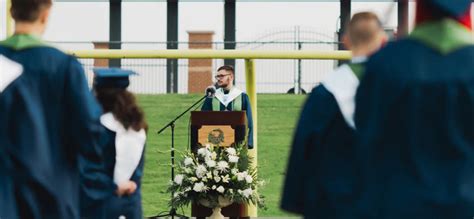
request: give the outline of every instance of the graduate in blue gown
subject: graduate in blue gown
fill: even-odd
[[[95,76],[93,85],[95,94],[105,113],[100,118],[102,125],[106,128],[107,136],[103,142],[105,146],[104,153],[107,174],[112,177],[116,185],[126,187],[131,184],[135,186],[135,189],[130,190],[123,194],[117,194],[109,196],[105,201],[105,218],[119,218],[121,215],[128,219],[143,219],[141,203],[141,179],[143,174],[144,162],[144,150],[146,139],[146,133],[147,125],[144,119],[144,114],[137,104],[134,95],[125,89],[129,86],[129,76],[135,74],[130,71],[118,69],[94,69]]]
[[[102,149],[99,142],[104,130],[100,123],[101,109],[88,87],[81,64],[74,58],[44,43],[40,38],[44,31],[52,4],[50,0],[12,0],[11,14],[15,20],[15,33],[12,37],[0,42],[0,175],[1,184],[0,195],[0,218],[69,218],[74,219],[80,217],[80,194],[97,198],[113,193],[115,188],[112,179],[106,175],[102,158]],[[81,191],[87,191],[86,195]]]
[[[359,205],[366,214],[363,218],[472,218],[474,214],[474,68],[474,50],[471,26],[471,0],[421,0],[417,2],[416,26],[412,33],[406,38],[387,46],[376,54],[367,62],[365,74],[358,91],[356,101],[355,123],[361,136],[357,154],[362,172],[360,177],[363,192],[360,199]]]
[[[354,15],[348,26],[349,27],[344,37],[344,44],[353,51],[353,59],[349,64],[345,64],[328,74],[319,85],[314,88],[306,101],[299,120],[293,141],[286,176],[281,205],[282,209],[302,215],[307,218],[352,218],[356,215],[352,205],[356,198],[355,183],[358,173],[354,166],[355,160],[353,156],[356,149],[355,128],[353,119],[355,95],[367,56],[378,50],[387,39],[379,20],[375,14],[367,12],[362,12]]]
[[[246,111],[247,120],[248,128],[248,148],[251,149],[253,148],[253,124],[251,107],[248,95],[233,85],[234,78],[235,74],[233,66],[221,66],[218,70],[216,77],[218,88],[213,98],[206,98],[204,102],[201,111]]]

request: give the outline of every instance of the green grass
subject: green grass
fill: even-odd
[[[299,113],[305,97],[301,95],[271,95],[263,94],[258,96],[258,165],[259,177],[267,182],[264,188],[260,191],[266,198],[268,210],[259,210],[259,216],[291,216],[287,212],[281,211],[279,207],[287,160],[289,153],[291,140]],[[199,95],[139,95],[138,99],[145,112],[149,127],[145,161],[145,173],[142,186],[144,216],[153,216],[168,209],[168,202],[170,194],[166,193],[166,188],[170,179],[170,156],[171,134],[170,128],[159,135],[155,133],[200,97]],[[188,147],[187,139],[188,133],[189,113],[176,122],[175,135],[175,146],[178,151],[185,151]],[[189,209],[184,209],[184,214],[189,215]]]

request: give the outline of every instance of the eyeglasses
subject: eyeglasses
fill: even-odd
[[[216,75],[215,78],[218,79],[222,78],[231,74],[222,74],[220,75]]]

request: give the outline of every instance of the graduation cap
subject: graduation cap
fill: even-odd
[[[124,89],[128,87],[130,83],[129,78],[130,75],[136,75],[138,74],[130,70],[125,70],[118,68],[94,68],[93,71],[95,75],[94,78],[93,87],[96,88],[124,88]]]
[[[452,16],[457,17],[461,16],[465,13],[466,13],[469,8],[471,5],[471,0],[424,0],[428,2],[429,2],[434,6],[447,13]]]

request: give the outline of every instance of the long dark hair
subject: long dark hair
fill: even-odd
[[[131,93],[125,89],[121,88],[97,88],[95,90],[96,96],[104,111],[105,112],[112,112],[116,119],[121,122],[123,126],[127,129],[130,127],[136,131],[143,129],[147,130],[148,127],[144,119],[144,113],[142,109],[137,105],[135,96]]]

